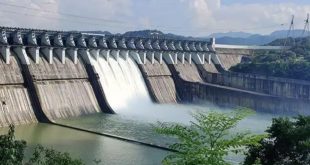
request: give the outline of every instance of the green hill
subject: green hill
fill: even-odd
[[[250,62],[246,63],[241,63],[231,68],[230,70],[236,72],[249,73],[260,74],[279,77],[307,80],[310,80],[310,36],[305,38],[290,38],[286,41],[286,45],[291,47],[291,49],[285,51],[279,52],[274,52],[272,51],[267,54],[261,54],[254,57]],[[272,42],[267,45],[279,46],[283,46],[285,42],[284,38]]]

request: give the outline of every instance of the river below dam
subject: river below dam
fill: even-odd
[[[57,150],[69,152],[74,158],[81,158],[86,164],[94,164],[93,160],[102,160],[102,164],[116,164],[129,165],[133,164],[140,165],[152,165],[160,164],[161,160],[168,154],[168,151],[127,142],[102,136],[49,124],[38,123],[29,125],[17,126],[16,131],[16,135],[17,139],[22,139],[26,140],[29,146],[26,154],[28,157],[36,144],[41,144],[44,146],[53,148]],[[228,108],[224,109],[209,104],[207,105],[155,105],[158,111],[147,115],[144,113],[121,113],[113,115],[101,113],[82,117],[62,120],[57,121],[58,123],[96,132],[116,135],[131,139],[163,146],[170,144],[175,141],[175,139],[162,136],[154,132],[154,126],[158,121],[169,122],[175,122],[188,124],[191,119],[191,113],[195,113],[195,111],[208,111],[212,110],[219,111],[231,111]],[[276,115],[261,113],[257,113],[240,122],[236,130],[249,130],[253,133],[262,133],[270,125],[272,117],[275,117]],[[233,162],[237,162],[242,160],[240,156],[232,156],[226,158]],[[0,131],[1,135],[8,129],[3,127]]]

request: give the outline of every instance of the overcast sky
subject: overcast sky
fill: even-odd
[[[32,28],[39,28],[61,30],[106,30],[114,33],[132,30],[149,29],[157,29],[162,31],[185,35],[200,36],[205,36],[217,32],[240,31],[265,34],[269,33],[275,30],[288,29],[291,15],[295,14],[295,28],[303,28],[303,22],[308,12],[310,12],[310,0],[217,0],[0,0],[0,26],[12,26]]]

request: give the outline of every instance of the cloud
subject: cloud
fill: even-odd
[[[0,25],[5,26],[10,26],[65,30],[108,30],[112,32],[121,32],[145,28],[165,30],[163,31],[168,32],[177,33],[186,35],[203,36],[214,32],[237,31],[243,31],[259,33],[267,33],[276,30],[287,29],[289,25],[285,26],[279,26],[284,23],[289,23],[291,15],[295,13],[296,19],[296,27],[301,28],[307,12],[310,12],[310,4],[300,3],[289,1],[266,2],[266,0],[262,2],[238,3],[242,0],[238,0],[228,3],[221,0],[123,0],[89,0],[85,1],[69,0],[2,0],[0,3]],[[5,5],[6,4],[16,5],[20,7]],[[72,16],[82,16],[81,18]]]
[[[68,13],[89,18],[89,19],[73,17],[69,17],[63,16],[66,20],[62,21],[62,24],[72,28],[72,30],[109,30],[112,32],[117,32],[125,26],[131,27],[129,19],[133,14],[131,9],[132,7],[132,0],[95,0],[79,1],[77,4],[77,0],[57,0],[58,2],[59,10],[64,13]],[[71,26],[75,24],[77,26]],[[71,21],[66,21],[69,19]]]
[[[3,26],[32,27],[41,28],[49,26],[52,28],[58,26],[59,24],[58,19],[61,17],[57,14],[58,12],[58,7],[55,0],[5,0],[0,2],[0,14],[1,18],[0,23]],[[46,16],[50,16],[45,11],[47,10],[56,12],[51,16],[50,17],[57,20],[56,21],[56,22],[45,18]],[[26,6],[25,8],[22,6]]]
[[[138,23],[141,24],[142,28],[147,28],[145,29],[149,28],[152,28],[152,20],[151,22],[150,18],[146,17],[141,17],[138,19]]]
[[[120,21],[115,20],[125,20],[132,15],[131,9],[131,0],[89,0],[85,1],[67,0],[5,0],[0,3],[0,17],[1,15],[0,24],[3,26],[14,26],[21,27],[42,28],[46,29],[69,30],[105,30],[108,28],[114,30],[110,27],[117,29],[117,27],[121,27]],[[26,8],[21,7],[26,5]]]
[[[60,10],[64,12],[71,13],[79,15],[86,15],[90,17],[96,17],[109,19],[110,18],[121,18],[126,17],[132,14],[130,9],[131,5],[131,0],[89,0],[85,1],[67,0],[57,0]]]
[[[239,4],[238,3],[227,5],[221,4],[221,0],[185,0],[188,4],[188,10],[193,16],[192,22],[195,29],[196,28],[207,29],[214,32],[229,31],[244,31],[262,33],[266,33],[281,28],[288,28],[286,27],[281,27],[281,24],[285,23],[289,23],[290,18],[294,13],[296,20],[296,27],[302,28],[303,21],[307,13],[310,12],[310,5],[299,5],[295,3],[276,3],[278,4],[270,3],[265,4],[263,3]]]

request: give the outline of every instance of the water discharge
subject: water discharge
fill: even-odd
[[[109,62],[103,58],[99,58],[97,65],[95,67],[100,76],[100,80],[103,86],[104,90],[107,94],[107,99],[110,105],[116,112],[121,113],[125,111],[130,106],[137,108],[137,104],[141,104],[148,105],[152,104],[147,92],[146,88],[141,75],[133,60],[129,57],[127,61],[119,56],[118,61],[113,58],[109,58]]]
[[[123,115],[134,117],[139,117],[135,119],[145,120],[153,122],[158,120],[163,121],[175,121],[173,122],[188,121],[190,118],[190,112],[194,110],[182,107],[184,106],[174,105],[161,105],[153,103],[150,97],[142,75],[137,65],[134,60],[130,57],[126,59],[124,57],[120,56],[117,58],[108,53],[107,57],[99,56],[94,64],[95,70],[99,75],[101,83],[106,95],[107,100],[109,104],[116,113]]]

